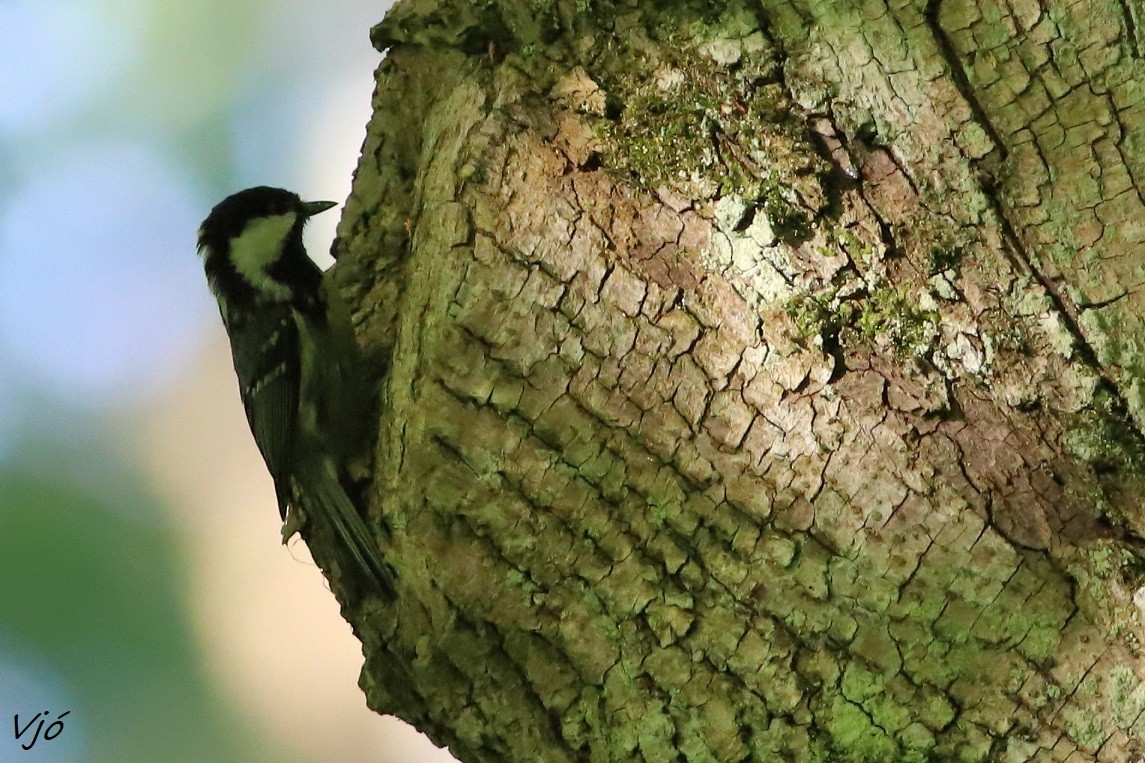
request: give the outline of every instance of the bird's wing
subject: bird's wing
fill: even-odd
[[[244,312],[241,321],[224,314],[231,341],[233,359],[250,428],[275,484],[281,517],[285,519],[288,500],[298,412],[300,384],[299,334],[290,306],[284,306]]]
[[[384,599],[395,599],[395,571],[384,559],[377,542],[340,483],[332,461],[326,457],[301,458],[295,477],[299,487],[299,497],[309,521],[323,524],[335,533],[342,547],[348,550],[373,590]],[[316,454],[321,450],[317,444],[307,451]]]

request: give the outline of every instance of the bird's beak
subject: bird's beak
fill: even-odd
[[[310,202],[303,202],[301,205],[303,216],[307,218],[336,206],[338,202],[330,201],[314,201]]]

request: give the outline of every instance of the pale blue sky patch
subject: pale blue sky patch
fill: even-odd
[[[40,381],[71,402],[100,404],[147,390],[190,345],[211,306],[195,248],[195,232],[207,208],[189,177],[175,169],[170,160],[140,144],[91,142],[71,149],[31,174],[28,182],[11,196],[0,217],[0,360]]]
[[[141,55],[144,44],[144,24],[125,23],[127,19],[113,18],[100,3],[82,0],[4,0],[0,5],[0,91],[0,129],[11,132],[31,131],[72,115],[95,102],[119,79],[132,61]]]

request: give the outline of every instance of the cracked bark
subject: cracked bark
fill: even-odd
[[[393,528],[381,541],[400,576],[400,600],[344,605],[367,654],[361,682],[373,709],[406,718],[464,760],[1127,760],[1142,754],[1141,618],[1143,491],[1142,257],[1145,253],[1145,79],[1136,2],[862,2],[424,2],[400,3],[372,37],[389,55],[379,68],[374,115],[336,245],[337,275],[357,311],[359,335],[381,377],[383,406],[368,510]],[[314,555],[330,569],[331,554],[317,541]]]

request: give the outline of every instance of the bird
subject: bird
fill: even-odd
[[[284,543],[305,522],[317,522],[331,529],[377,595],[391,600],[395,595],[396,572],[386,560],[342,483],[349,461],[365,448],[371,409],[359,349],[354,337],[349,311],[333,284],[306,253],[301,233],[309,218],[337,205],[330,201],[303,201],[299,195],[281,188],[258,186],[229,195],[212,209],[198,230],[198,246],[210,290],[216,298],[229,339],[242,402],[252,434],[273,480],[280,516],[284,523]]]

